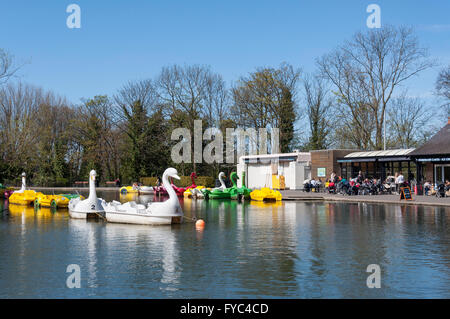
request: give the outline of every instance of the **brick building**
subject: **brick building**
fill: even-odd
[[[419,182],[429,181],[435,184],[439,184],[449,180],[450,182],[450,116],[446,125],[428,141],[420,147],[410,153],[411,158],[417,163],[417,174]]]
[[[319,179],[323,180],[328,179],[333,171],[340,176],[340,166],[337,160],[351,153],[355,152],[355,150],[341,149],[337,149],[333,150],[319,150],[311,151],[311,177],[315,179]]]
[[[302,189],[303,180],[312,178],[326,181],[334,170],[336,174],[349,179],[357,176],[358,172],[362,171],[363,175],[369,178],[378,178],[384,180],[388,176],[393,175],[397,172],[401,172],[409,182],[415,180],[420,184],[427,180],[437,184],[450,180],[450,116],[448,122],[439,132],[423,145],[416,149],[404,149],[377,151],[359,151],[346,149],[324,150],[317,150],[301,153],[299,152],[280,154],[242,156],[236,170],[240,173],[245,172],[247,185],[251,188],[272,187],[272,181],[274,176],[279,179],[282,175],[286,182],[286,188],[295,189]]]

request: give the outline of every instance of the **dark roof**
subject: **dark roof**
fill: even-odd
[[[426,156],[439,155],[450,154],[450,120],[449,123],[445,126],[435,135],[428,141],[420,147],[407,155],[411,156]]]

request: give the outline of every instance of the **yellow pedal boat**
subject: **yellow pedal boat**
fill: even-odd
[[[31,205],[35,202],[34,201],[38,195],[43,195],[42,193],[34,191],[35,190],[27,190],[26,187],[26,174],[22,172],[22,185],[20,190],[18,191],[13,192],[9,197],[8,201],[10,204],[23,205]]]
[[[40,193],[41,194],[37,195],[34,201],[34,207],[36,208],[40,207],[61,208],[67,208],[70,200],[74,198],[80,197],[82,201],[84,198],[83,196],[76,194],[65,194],[51,195],[47,195]]]
[[[259,201],[280,201],[282,200],[282,196],[280,192],[278,191],[273,190],[269,188],[264,187],[259,190],[255,190],[250,193],[250,197],[252,200]]]
[[[183,194],[184,197],[187,198],[197,197],[198,198],[203,198],[203,193],[200,191],[203,189],[207,189],[203,186],[198,186],[194,188],[190,188],[186,190]]]
[[[15,192],[9,197],[8,201],[10,204],[23,205],[32,205],[34,202],[37,196],[41,195],[45,195],[43,193],[37,192],[33,190],[25,190],[23,191]]]
[[[136,185],[132,185],[134,186],[124,186],[119,189],[120,194],[125,194],[138,193],[139,191],[139,187]]]

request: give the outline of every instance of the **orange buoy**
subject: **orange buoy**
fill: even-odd
[[[195,224],[196,228],[200,228],[200,229],[204,228],[205,224],[204,220],[200,219],[198,220],[197,220]]]

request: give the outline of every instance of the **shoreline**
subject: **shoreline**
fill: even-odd
[[[336,194],[309,192],[309,193],[297,190],[280,190],[283,197],[283,201],[313,201],[336,202],[346,202],[357,203],[361,202],[377,204],[386,204],[417,205],[443,207],[450,207],[450,197],[442,198],[438,198],[435,196],[426,196],[422,195],[418,196],[414,195],[412,200],[400,200],[398,195],[363,195],[347,196]],[[78,191],[89,191],[89,187],[28,187],[30,189],[38,191],[53,191],[53,190],[73,192]],[[120,187],[97,187],[97,191],[119,191]]]
[[[400,200],[400,195],[363,195],[345,196],[340,194],[318,193],[308,193],[296,190],[284,190],[280,191],[283,196],[283,200],[290,201],[303,201],[318,200],[328,202],[351,202],[356,203],[361,202],[379,204],[416,205],[450,207],[450,197],[442,198],[438,198],[435,196],[426,196],[422,195],[418,196],[414,195],[412,200]]]
[[[89,191],[89,187],[87,186],[85,187],[27,187],[27,189],[34,190],[46,191],[47,189],[48,191],[55,190],[66,190],[70,191],[81,190]],[[101,191],[119,191],[121,187],[108,187],[104,186],[106,187],[96,187],[96,190]],[[15,186],[15,189],[19,189],[21,188],[16,188]]]

